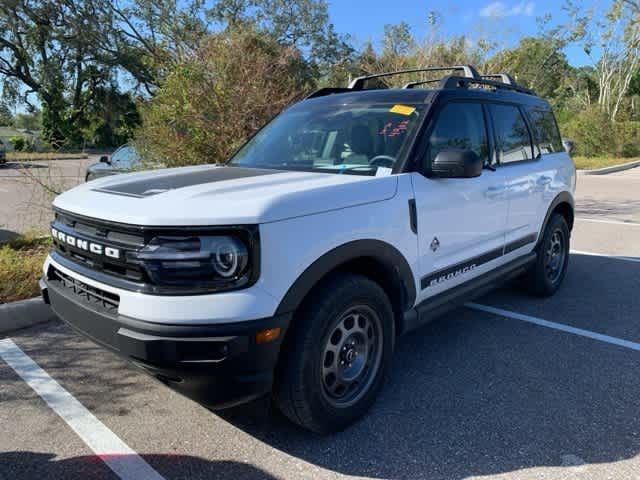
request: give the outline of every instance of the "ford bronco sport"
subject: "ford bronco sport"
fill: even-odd
[[[256,134],[224,166],[206,165],[135,173],[99,179],[65,192],[54,200],[53,249],[44,266],[43,295],[61,319],[91,339],[125,357],[173,389],[210,408],[223,408],[271,393],[277,405],[293,422],[318,433],[345,428],[370,408],[389,370],[396,339],[444,311],[511,279],[538,295],[551,295],[561,286],[567,267],[574,208],[575,167],[562,142],[549,104],[505,75],[483,76],[467,65],[388,73],[355,79],[348,88],[324,88],[286,110]],[[381,88],[381,81],[395,73],[450,71],[436,82],[415,81],[402,88]]]

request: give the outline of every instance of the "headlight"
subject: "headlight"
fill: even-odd
[[[156,236],[141,250],[132,254],[132,259],[141,266],[153,284],[162,287],[174,287],[192,292],[213,291],[244,286],[251,280],[251,260],[247,243],[233,235],[188,235],[184,236]]]

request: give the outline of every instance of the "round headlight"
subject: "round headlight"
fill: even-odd
[[[213,253],[213,266],[216,272],[222,277],[227,278],[234,276],[238,272],[239,262],[240,264],[239,258],[242,256],[246,256],[246,252],[240,252],[239,248],[244,246],[239,242],[227,238],[216,247]]]

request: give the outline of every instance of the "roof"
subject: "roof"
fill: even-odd
[[[343,91],[323,96],[316,97],[305,100],[304,103],[311,104],[311,103],[320,105],[325,104],[329,105],[337,103],[342,104],[348,104],[361,103],[365,104],[404,103],[414,104],[427,102],[432,90],[422,89],[366,89],[368,90]]]
[[[541,105],[548,106],[547,102],[540,97],[515,91],[498,89],[492,90],[480,88],[422,89],[418,88],[406,89],[395,88],[391,89],[372,89],[351,91],[347,89],[337,91],[327,95],[310,98],[298,103],[306,106],[313,105],[321,105],[376,104],[384,104],[403,103],[412,104],[429,103],[435,98],[433,94],[438,93],[440,98],[454,97],[488,101],[498,101],[511,102],[526,105]]]

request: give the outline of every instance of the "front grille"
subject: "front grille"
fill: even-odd
[[[48,281],[55,282],[66,291],[71,293],[78,297],[84,302],[89,304],[93,307],[98,307],[106,310],[112,313],[117,313],[120,300],[118,295],[87,285],[59,270],[54,267],[50,267],[48,274]]]
[[[138,264],[129,260],[128,252],[134,252],[142,248],[145,243],[144,233],[136,229],[73,215],[66,212],[56,212],[55,220],[52,225],[55,230],[88,242],[93,242],[104,247],[117,248],[121,256],[117,259],[108,257],[103,254],[97,254],[53,238],[54,250],[64,257],[87,268],[112,276],[138,283],[145,283],[147,279],[145,273]]]

